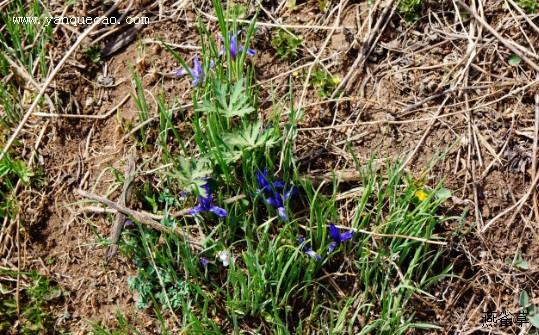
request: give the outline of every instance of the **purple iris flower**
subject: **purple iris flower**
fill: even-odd
[[[207,267],[210,262],[206,257],[201,257],[200,260],[201,265],[205,268]]]
[[[333,224],[330,224],[329,229],[329,233],[331,237],[334,240],[330,243],[329,247],[328,254],[332,252],[337,246],[346,241],[352,239],[353,235],[354,235],[354,231],[347,231],[343,233],[341,233],[339,229]]]
[[[211,212],[215,214],[219,217],[227,217],[227,211],[220,207],[213,205],[213,197],[210,191],[208,184],[202,186],[206,192],[206,196],[199,196],[199,204],[187,212],[191,215],[195,215],[201,212]]]
[[[300,245],[300,247],[305,254],[314,259],[317,261],[320,261],[322,257],[314,251],[313,250],[312,248],[308,248],[305,244],[305,240],[303,236],[298,237],[298,241]]]
[[[126,229],[130,229],[136,226],[134,224],[131,220],[128,219],[124,221],[123,228]]]
[[[259,187],[260,187],[258,191],[261,192],[271,191],[271,185],[268,181],[268,172],[266,168],[263,172],[259,170],[257,172],[257,180]]]
[[[205,75],[204,70],[199,60],[198,56],[195,56],[193,63],[194,63],[193,68],[189,69],[193,77],[193,81],[192,82],[193,86],[198,86],[203,82]],[[185,68],[184,68],[182,68],[176,72],[176,78],[179,78],[189,73],[188,72]]]
[[[241,31],[235,34],[230,34],[229,32],[229,44],[230,42],[229,48],[231,57],[234,58],[241,53],[242,53],[245,47],[241,45],[238,45],[238,36],[241,32]],[[256,55],[256,51],[254,49],[248,48],[247,49],[246,53],[248,56],[252,56]],[[224,52],[222,49],[219,53],[220,57]],[[225,40],[224,39],[221,35],[221,40]]]
[[[257,171],[257,181],[259,185],[258,193],[262,193],[264,197],[264,201],[268,204],[272,206],[277,209],[279,217],[284,221],[288,219],[284,205],[284,202],[294,195],[296,191],[295,186],[287,189],[283,181],[276,181],[271,184],[268,180],[268,173],[266,168],[264,171],[265,172]]]

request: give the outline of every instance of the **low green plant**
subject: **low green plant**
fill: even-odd
[[[143,87],[141,75],[136,71],[132,69],[132,81],[133,85],[132,94],[131,94],[137,108],[138,112],[138,125],[135,127],[140,127],[139,132],[138,130],[139,135],[138,139],[139,139],[142,146],[146,146],[149,137],[148,132],[148,125],[143,125],[150,117],[150,109],[149,104],[146,98],[146,93]]]
[[[527,13],[532,14],[536,13],[538,8],[539,8],[539,4],[537,0],[516,0],[517,4]]]
[[[282,59],[288,60],[292,60],[298,58],[298,50],[302,43],[303,43],[303,39],[292,34],[286,31],[281,29],[277,33],[275,37],[273,38],[271,43],[276,52],[277,56]]]
[[[15,217],[16,205],[14,195],[15,186],[19,180],[25,185],[29,184],[34,173],[32,171],[22,160],[12,160],[8,154],[0,161],[0,178],[3,182],[0,186],[0,218],[11,217]]]
[[[0,161],[0,176],[12,189],[14,185],[10,177],[18,177],[22,183],[27,184],[30,182],[30,178],[34,175],[30,168],[21,160],[12,160],[8,154]]]
[[[92,327],[90,334],[95,335],[128,335],[135,334],[139,335],[142,334],[136,327],[129,323],[129,322],[121,310],[117,309],[116,316],[117,326],[111,329],[102,325],[98,323],[90,323]]]
[[[320,11],[324,13],[328,10],[331,3],[331,0],[318,0],[319,8]]]
[[[10,129],[16,125],[22,117],[23,113],[22,106],[16,103],[13,103],[15,98],[19,94],[14,86],[8,85],[0,81],[0,103],[3,107],[4,111],[3,115],[0,118],[0,135],[2,128]]]
[[[242,19],[246,16],[248,12],[248,8],[244,5],[240,3],[234,3],[230,5],[230,6],[225,12],[225,16],[233,20]]]
[[[523,322],[528,321],[537,329],[539,329],[539,307],[533,304],[529,300],[529,296],[527,291],[520,291],[519,301],[520,309],[518,317],[518,321]]]
[[[340,78],[333,76],[327,72],[321,69],[314,69],[311,75],[310,82],[317,90],[319,97],[327,97],[331,96],[336,88],[340,82]]]
[[[84,50],[85,55],[94,63],[97,64],[101,64],[103,61],[101,57],[102,48],[98,45],[94,45]]]
[[[60,298],[62,294],[61,290],[51,283],[50,280],[40,275],[36,272],[24,273],[20,273],[22,285],[19,295],[20,316],[17,315],[17,304],[15,294],[15,286],[17,273],[13,271],[0,268],[0,277],[5,278],[12,278],[14,281],[8,281],[0,282],[0,333],[7,333],[15,331],[19,334],[34,334],[49,333],[56,328],[54,325],[54,319],[49,307],[49,305]]]
[[[399,3],[398,7],[399,11],[407,20],[411,21],[417,19],[418,15],[418,12],[422,5],[422,0],[400,0]]]

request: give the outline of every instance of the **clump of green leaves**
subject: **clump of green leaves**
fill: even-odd
[[[90,334],[95,335],[118,335],[135,334],[140,335],[142,333],[129,323],[125,315],[119,310],[117,310],[116,315],[117,326],[112,330],[98,323],[91,323],[93,329]]]
[[[199,108],[198,110],[202,112],[209,113],[215,112],[229,118],[236,116],[244,116],[253,112],[254,112],[254,108],[250,104],[250,100],[248,95],[244,86],[245,81],[242,78],[233,84],[229,84],[218,81],[214,82],[214,88],[215,98],[211,99],[207,98]]]
[[[20,291],[20,317],[17,316],[17,306],[14,293],[14,288],[9,285],[0,284],[0,333],[4,334],[17,329],[18,334],[39,334],[51,332],[54,328],[54,319],[47,307],[52,302],[60,297],[62,293],[60,289],[56,287],[46,278],[35,272],[21,274],[23,281],[30,283]],[[0,269],[0,277],[17,278],[17,273],[13,271]],[[19,319],[18,329],[12,328]]]
[[[319,5],[319,10],[324,13],[328,10],[331,3],[331,1],[329,0],[320,0],[318,1]]]
[[[136,276],[129,277],[128,282],[129,289],[136,293],[136,306],[142,310],[151,306],[155,309],[170,308],[176,310],[182,307],[182,302],[187,300],[193,289],[188,281],[186,281],[178,271],[179,263],[188,258],[190,265],[189,269],[194,277],[198,277],[199,269],[197,259],[193,257],[176,235],[164,236],[166,241],[165,245],[159,245],[159,240],[163,238],[160,234],[139,226],[136,232],[129,233],[130,237],[126,239],[126,244],[122,246],[122,250],[133,261],[137,268]],[[161,223],[166,226],[173,226],[178,223],[167,215]],[[159,202],[167,201],[160,196]],[[189,253],[189,257],[185,253]]]
[[[400,0],[398,9],[401,14],[403,14],[406,19],[411,21],[417,19],[417,15],[420,8],[422,4],[422,0]]]
[[[30,179],[34,175],[30,168],[22,161],[18,160],[12,160],[9,156],[5,156],[0,162],[0,180],[2,180],[2,184],[0,186],[0,218],[11,216],[14,216],[16,205],[12,194],[16,184],[19,179],[24,184],[30,183]]]
[[[210,161],[206,158],[200,158],[196,160],[193,159],[189,160],[180,156],[175,161],[175,171],[170,176],[179,182],[180,187],[185,191],[190,192],[194,192],[203,196],[206,196],[204,189],[202,187],[206,182],[201,179],[209,175],[210,175],[212,171]]]
[[[522,256],[521,252],[517,252],[512,260],[508,258],[505,259],[505,263],[518,269],[523,270],[528,270],[529,268],[529,264]]]
[[[225,135],[225,142],[231,146],[236,147],[242,150],[252,150],[256,148],[265,146],[270,147],[276,144],[279,139],[274,132],[267,130],[266,131],[262,129],[262,121],[258,121],[247,125],[242,129]]]
[[[0,116],[0,127],[10,128],[17,124],[22,117],[23,113],[21,104],[17,103],[13,103],[18,100],[19,93],[15,87],[0,82],[0,103],[4,108],[4,112],[2,116]],[[5,68],[9,68],[9,66],[5,64]],[[0,64],[0,68],[2,68],[3,64]],[[0,58],[1,61],[1,55]]]
[[[526,316],[529,321],[537,328],[539,328],[539,308],[531,303],[529,300],[529,296],[527,292],[528,291],[521,291],[519,298],[519,304],[521,308],[521,313]]]
[[[516,0],[517,4],[526,12],[530,14],[536,13],[536,12],[539,7],[539,2],[536,0]]]
[[[96,45],[86,48],[84,52],[87,57],[95,64],[101,64],[103,61],[101,57],[101,53],[102,51],[100,46]]]
[[[517,66],[521,61],[521,57],[515,54],[513,54],[509,57],[508,61],[509,65],[513,66]]]
[[[334,91],[339,83],[340,83],[340,79],[337,77],[335,77],[325,71],[317,69],[312,72],[310,83],[317,89],[319,96],[323,97],[327,97],[331,96]]]
[[[0,178],[8,183],[9,183],[9,177],[16,176],[24,183],[27,184],[30,182],[30,178],[34,175],[31,170],[23,161],[17,160],[12,160],[9,156],[5,156],[0,162]]]
[[[277,35],[273,38],[272,43],[273,48],[275,49],[278,57],[282,59],[287,59],[289,60],[297,58],[299,46],[302,44],[303,40],[300,38],[281,29],[277,33]]]
[[[247,14],[248,10],[246,6],[242,4],[232,4],[225,12],[225,16],[230,19],[232,20],[243,19]]]

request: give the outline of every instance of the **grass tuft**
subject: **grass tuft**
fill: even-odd
[[[396,162],[377,169],[371,164],[356,167],[363,179],[357,188],[362,190],[345,203],[339,196],[347,186],[336,181],[319,185],[302,176],[293,156],[298,124],[304,114],[294,104],[292,85],[287,95],[277,103],[268,120],[257,113],[258,93],[252,64],[246,53],[254,24],[249,24],[244,33],[236,21],[224,18],[225,10],[214,2],[223,42],[216,42],[202,25],[198,28],[202,35],[201,71],[187,71],[188,63],[181,55],[168,48],[192,79],[201,79],[193,84],[193,114],[185,116],[189,126],[180,130],[175,128],[172,114],[163,97],[159,99],[159,135],[154,142],[148,141],[162,156],[162,164],[173,163],[158,187],[146,188],[142,192],[153,213],[163,215],[162,225],[179,228],[200,241],[202,250],[192,249],[190,243],[174,234],[159,233],[141,225],[127,233],[127,239],[121,250],[137,266],[137,274],[129,279],[129,288],[136,293],[139,308],[151,308],[163,317],[175,313],[188,333],[237,333],[247,325],[255,332],[286,334],[293,332],[306,333],[327,329],[331,333],[404,333],[417,328],[436,328],[432,325],[414,322],[414,315],[409,306],[415,295],[425,295],[428,287],[450,273],[451,267],[442,268],[439,264],[442,249],[431,241],[439,224],[449,219],[436,214],[446,197],[440,185],[431,189],[408,178]],[[352,239],[336,243],[328,229],[330,223],[335,223],[343,234],[351,230],[355,233]],[[203,206],[191,216],[172,216],[175,211]],[[241,53],[233,54],[233,35],[243,48]],[[281,101],[288,101],[288,113],[285,119],[281,113]],[[344,219],[343,209],[352,214],[349,221]],[[239,196],[242,200],[229,202],[224,200]],[[217,216],[209,209],[219,207]],[[261,171],[268,172],[261,182]]]

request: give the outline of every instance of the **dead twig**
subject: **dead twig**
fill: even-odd
[[[536,186],[539,181],[539,174],[536,174],[531,183],[525,195],[517,202],[503,211],[493,218],[481,229],[481,233],[483,233],[496,221],[510,212],[514,209],[514,213],[511,218],[507,224],[508,225],[511,223],[516,215],[520,210],[534,191]]]
[[[315,185],[318,185],[324,182],[331,182],[335,178],[341,182],[350,182],[357,181],[361,180],[361,175],[357,170],[353,169],[349,169],[345,170],[341,170],[319,174],[312,170],[310,175],[305,177],[304,178],[310,181]]]
[[[389,234],[377,233],[360,229],[354,230],[359,233],[373,236],[378,237],[399,238],[416,241],[429,244],[440,245],[444,246],[447,245],[447,242],[431,240],[426,239],[417,237],[398,234]],[[338,226],[339,228],[343,229],[346,227],[342,227]]]
[[[525,13],[519,5],[512,0],[507,0],[519,13],[528,23],[539,35],[539,27],[530,19],[529,15]]]
[[[259,26],[275,28],[288,29],[295,29],[318,30],[332,30],[335,28],[329,26],[311,25],[306,25],[288,24],[274,23],[260,22],[256,21],[255,26]],[[209,19],[213,21],[218,21],[218,18],[210,14],[203,12],[201,12],[202,15]],[[252,22],[248,20],[237,19],[233,20],[229,19],[226,21],[230,22],[234,21],[240,23],[245,23],[249,24]],[[354,27],[341,26],[336,28],[336,30],[354,29]]]
[[[382,12],[376,23],[364,44],[360,54],[354,62],[351,68],[341,82],[335,89],[331,97],[331,98],[335,98],[342,89],[346,90],[350,89],[351,83],[354,83],[357,76],[362,68],[364,63],[370,54],[374,46],[384,31],[389,21],[389,19],[393,14],[396,9],[398,1],[390,0]]]
[[[438,108],[432,120],[425,131],[424,132],[421,138],[413,150],[408,156],[406,160],[401,166],[398,171],[400,171],[406,167],[412,160],[429,134],[441,113],[442,113],[444,107],[449,97],[446,97],[442,103]]]
[[[95,119],[99,120],[108,118],[124,104],[128,101],[132,94],[128,93],[124,97],[119,103],[106,113],[101,115],[91,115],[81,114],[83,115],[75,114],[68,114],[64,113],[60,114],[52,113],[44,113],[38,112],[31,114],[33,115],[42,117],[63,118],[87,119]]]
[[[118,244],[124,224],[126,218],[124,213],[118,211],[115,216],[115,222],[110,235],[110,241],[111,243],[108,248],[106,254],[105,259],[107,263],[116,255],[118,248]],[[123,189],[118,201],[118,204],[122,206],[127,206],[128,201],[132,183],[135,177],[135,155],[129,155],[127,167],[125,173]]]
[[[158,215],[142,211],[136,211],[129,208],[122,201],[123,198],[130,190],[125,191],[132,182],[135,174],[131,175],[131,168],[134,168],[134,161],[132,166],[128,166],[128,170],[126,173],[126,180],[122,194],[118,203],[114,202],[109,199],[77,188],[74,192],[85,198],[99,202],[111,208],[109,210],[94,206],[89,206],[82,208],[82,211],[87,211],[97,213],[108,213],[123,214],[123,216],[116,220],[116,224],[111,233],[111,240],[113,244],[117,244],[125,220],[125,216],[130,216],[136,221],[147,225],[159,231],[169,233],[173,232],[178,234],[186,241],[198,249],[202,249],[202,244],[191,239],[181,230],[169,228],[161,224],[157,220],[165,219],[163,215]],[[224,200],[224,204],[231,204],[245,198],[246,194],[240,194]],[[184,209],[169,215],[174,218],[189,215],[189,209]],[[107,250],[107,259],[109,255],[112,249]],[[111,259],[114,255],[112,253]]]
[[[149,214],[143,211],[136,211],[120,204],[112,201],[104,197],[78,189],[76,189],[75,193],[85,198],[97,201],[108,206],[125,215],[131,217],[138,222],[147,225],[156,230],[166,233],[174,233],[181,237],[185,242],[190,244],[194,249],[202,250],[203,248],[201,243],[190,238],[185,232],[178,228],[175,229],[167,227],[154,220]],[[185,214],[187,214],[187,210]]]
[[[150,39],[143,39],[142,42],[144,45],[151,44],[157,44],[162,46],[166,45],[172,48],[187,50],[199,51],[202,50],[202,47],[188,44],[178,44]]]
[[[108,57],[129,45],[136,39],[137,35],[142,28],[143,30],[143,25],[136,25],[131,27],[130,27],[116,37],[114,40],[109,43],[107,43],[101,53],[101,57]]]
[[[539,66],[527,56],[536,58],[536,56],[528,50],[512,41],[509,41],[503,37],[491,26],[481,17],[478,14],[475,9],[471,8],[467,5],[461,0],[455,0],[459,5],[466,10],[484,27],[493,35],[505,46],[527,63],[531,67],[535,70],[539,72]],[[518,48],[515,46],[517,44]]]
[[[112,208],[105,208],[97,206],[86,206],[78,209],[78,213],[87,212],[101,214],[115,214],[119,212],[116,209]],[[234,196],[224,200],[223,203],[226,204],[231,204],[243,199],[247,196],[244,194],[239,194],[241,195]],[[149,218],[156,220],[163,220],[165,216],[146,212],[142,213]],[[183,210],[171,213],[170,217],[176,218],[187,215],[188,210]]]
[[[6,52],[3,56],[8,62],[14,68],[18,74],[22,77],[38,91],[42,88],[40,86],[25,68],[17,63],[17,62],[11,59],[7,54]],[[56,111],[54,104],[48,94],[44,94],[44,96],[51,111],[54,112]]]

